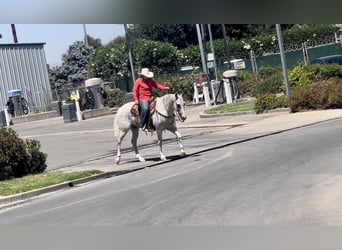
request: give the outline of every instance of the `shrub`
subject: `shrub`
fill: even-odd
[[[281,67],[264,67],[266,68],[261,68],[258,74],[243,74],[239,75],[238,80],[239,83],[241,96],[254,96],[272,94],[276,94],[284,92],[282,86],[284,85]]]
[[[318,65],[319,69],[317,78],[315,79],[319,80],[322,79],[320,80],[328,79],[334,77],[342,77],[342,66],[338,64],[328,64],[326,65]]]
[[[265,112],[265,111],[274,109],[279,108],[288,107],[288,100],[287,96],[279,96],[272,94],[267,94],[265,95],[261,95],[257,97],[254,108],[257,114],[259,114]]]
[[[291,70],[288,75],[289,79],[290,85],[291,90],[295,90],[295,89],[306,85],[313,81],[314,77],[318,74],[319,70],[319,66],[317,65],[298,65]]]
[[[115,89],[111,89],[106,91],[107,95],[104,105],[111,108],[121,106],[126,103],[126,92],[120,89],[116,88]]]
[[[296,89],[304,86],[313,82],[323,81],[333,77],[342,77],[342,66],[337,64],[329,64],[325,65],[299,65],[293,68],[289,73],[289,77],[290,87],[292,91],[296,90]]]
[[[40,143],[35,140],[24,140],[18,137],[17,133],[13,129],[9,128],[1,128],[0,131],[0,180],[3,180],[12,178],[21,177],[28,174],[35,173],[39,173],[44,171],[47,167],[46,163],[46,159],[47,155],[41,152],[40,151]]]
[[[258,84],[259,84],[260,80],[257,76],[252,73],[245,71],[238,71],[238,74],[237,81],[239,85],[239,87],[240,95],[243,97],[247,96],[251,96],[253,95],[252,92],[253,88]]]
[[[281,85],[282,87],[283,82],[282,77],[280,77],[276,75],[271,75],[266,78],[265,79],[261,78],[259,83],[253,87],[252,91],[252,95],[254,96],[270,94],[276,94],[282,92]]]
[[[328,109],[331,108],[342,108],[342,79],[335,77],[327,80],[321,81],[306,85],[298,89],[291,94],[289,101],[289,105],[292,112],[296,112],[306,110]]]
[[[178,77],[172,78],[169,85],[170,89],[169,91],[170,93],[174,93],[183,94],[183,97],[185,101],[192,101],[194,92],[194,80],[193,75],[190,75],[186,77]]]
[[[263,67],[262,69],[261,67],[258,73],[258,74],[262,79],[266,79],[271,76],[275,76],[282,77],[282,68],[280,67]]]
[[[35,140],[24,140],[27,156],[26,161],[26,165],[27,169],[26,170],[26,174],[34,174],[43,172],[46,168],[46,159],[47,155],[39,151],[41,146],[39,141]]]

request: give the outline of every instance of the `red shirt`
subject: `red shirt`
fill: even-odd
[[[151,78],[146,78],[143,80],[142,78],[138,78],[135,82],[133,88],[133,97],[134,101],[148,101],[153,95],[153,91],[152,93],[153,88],[156,88],[162,90],[167,90],[168,88],[156,82]]]

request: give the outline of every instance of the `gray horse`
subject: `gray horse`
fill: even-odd
[[[155,110],[151,117],[154,126],[157,134],[159,147],[160,147],[160,160],[167,160],[162,150],[162,131],[167,130],[175,134],[179,143],[182,157],[185,153],[182,141],[182,137],[176,126],[176,119],[182,122],[184,122],[186,118],[185,109],[185,104],[182,95],[174,94],[168,94],[156,98]],[[141,162],[146,161],[139,153],[137,145],[137,141],[139,133],[139,125],[135,117],[131,112],[134,102],[129,102],[120,107],[118,110],[114,120],[114,132],[117,142],[117,157],[115,161],[119,165],[121,158],[121,142],[130,129],[132,132],[132,137],[131,142],[137,158]]]

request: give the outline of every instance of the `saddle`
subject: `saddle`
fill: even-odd
[[[131,108],[130,111],[130,113],[134,116],[137,126],[140,124],[140,109],[139,104],[136,104],[134,103]],[[155,110],[156,104],[156,97],[152,97],[150,100],[150,105],[149,118],[152,116],[156,109]],[[154,131],[155,129],[154,125],[153,124],[152,119],[149,119],[147,126],[147,130],[150,131]]]

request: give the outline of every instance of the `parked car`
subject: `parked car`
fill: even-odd
[[[329,56],[328,56],[317,58],[312,61],[311,60],[311,64],[337,64],[342,65],[342,55],[331,55]]]

